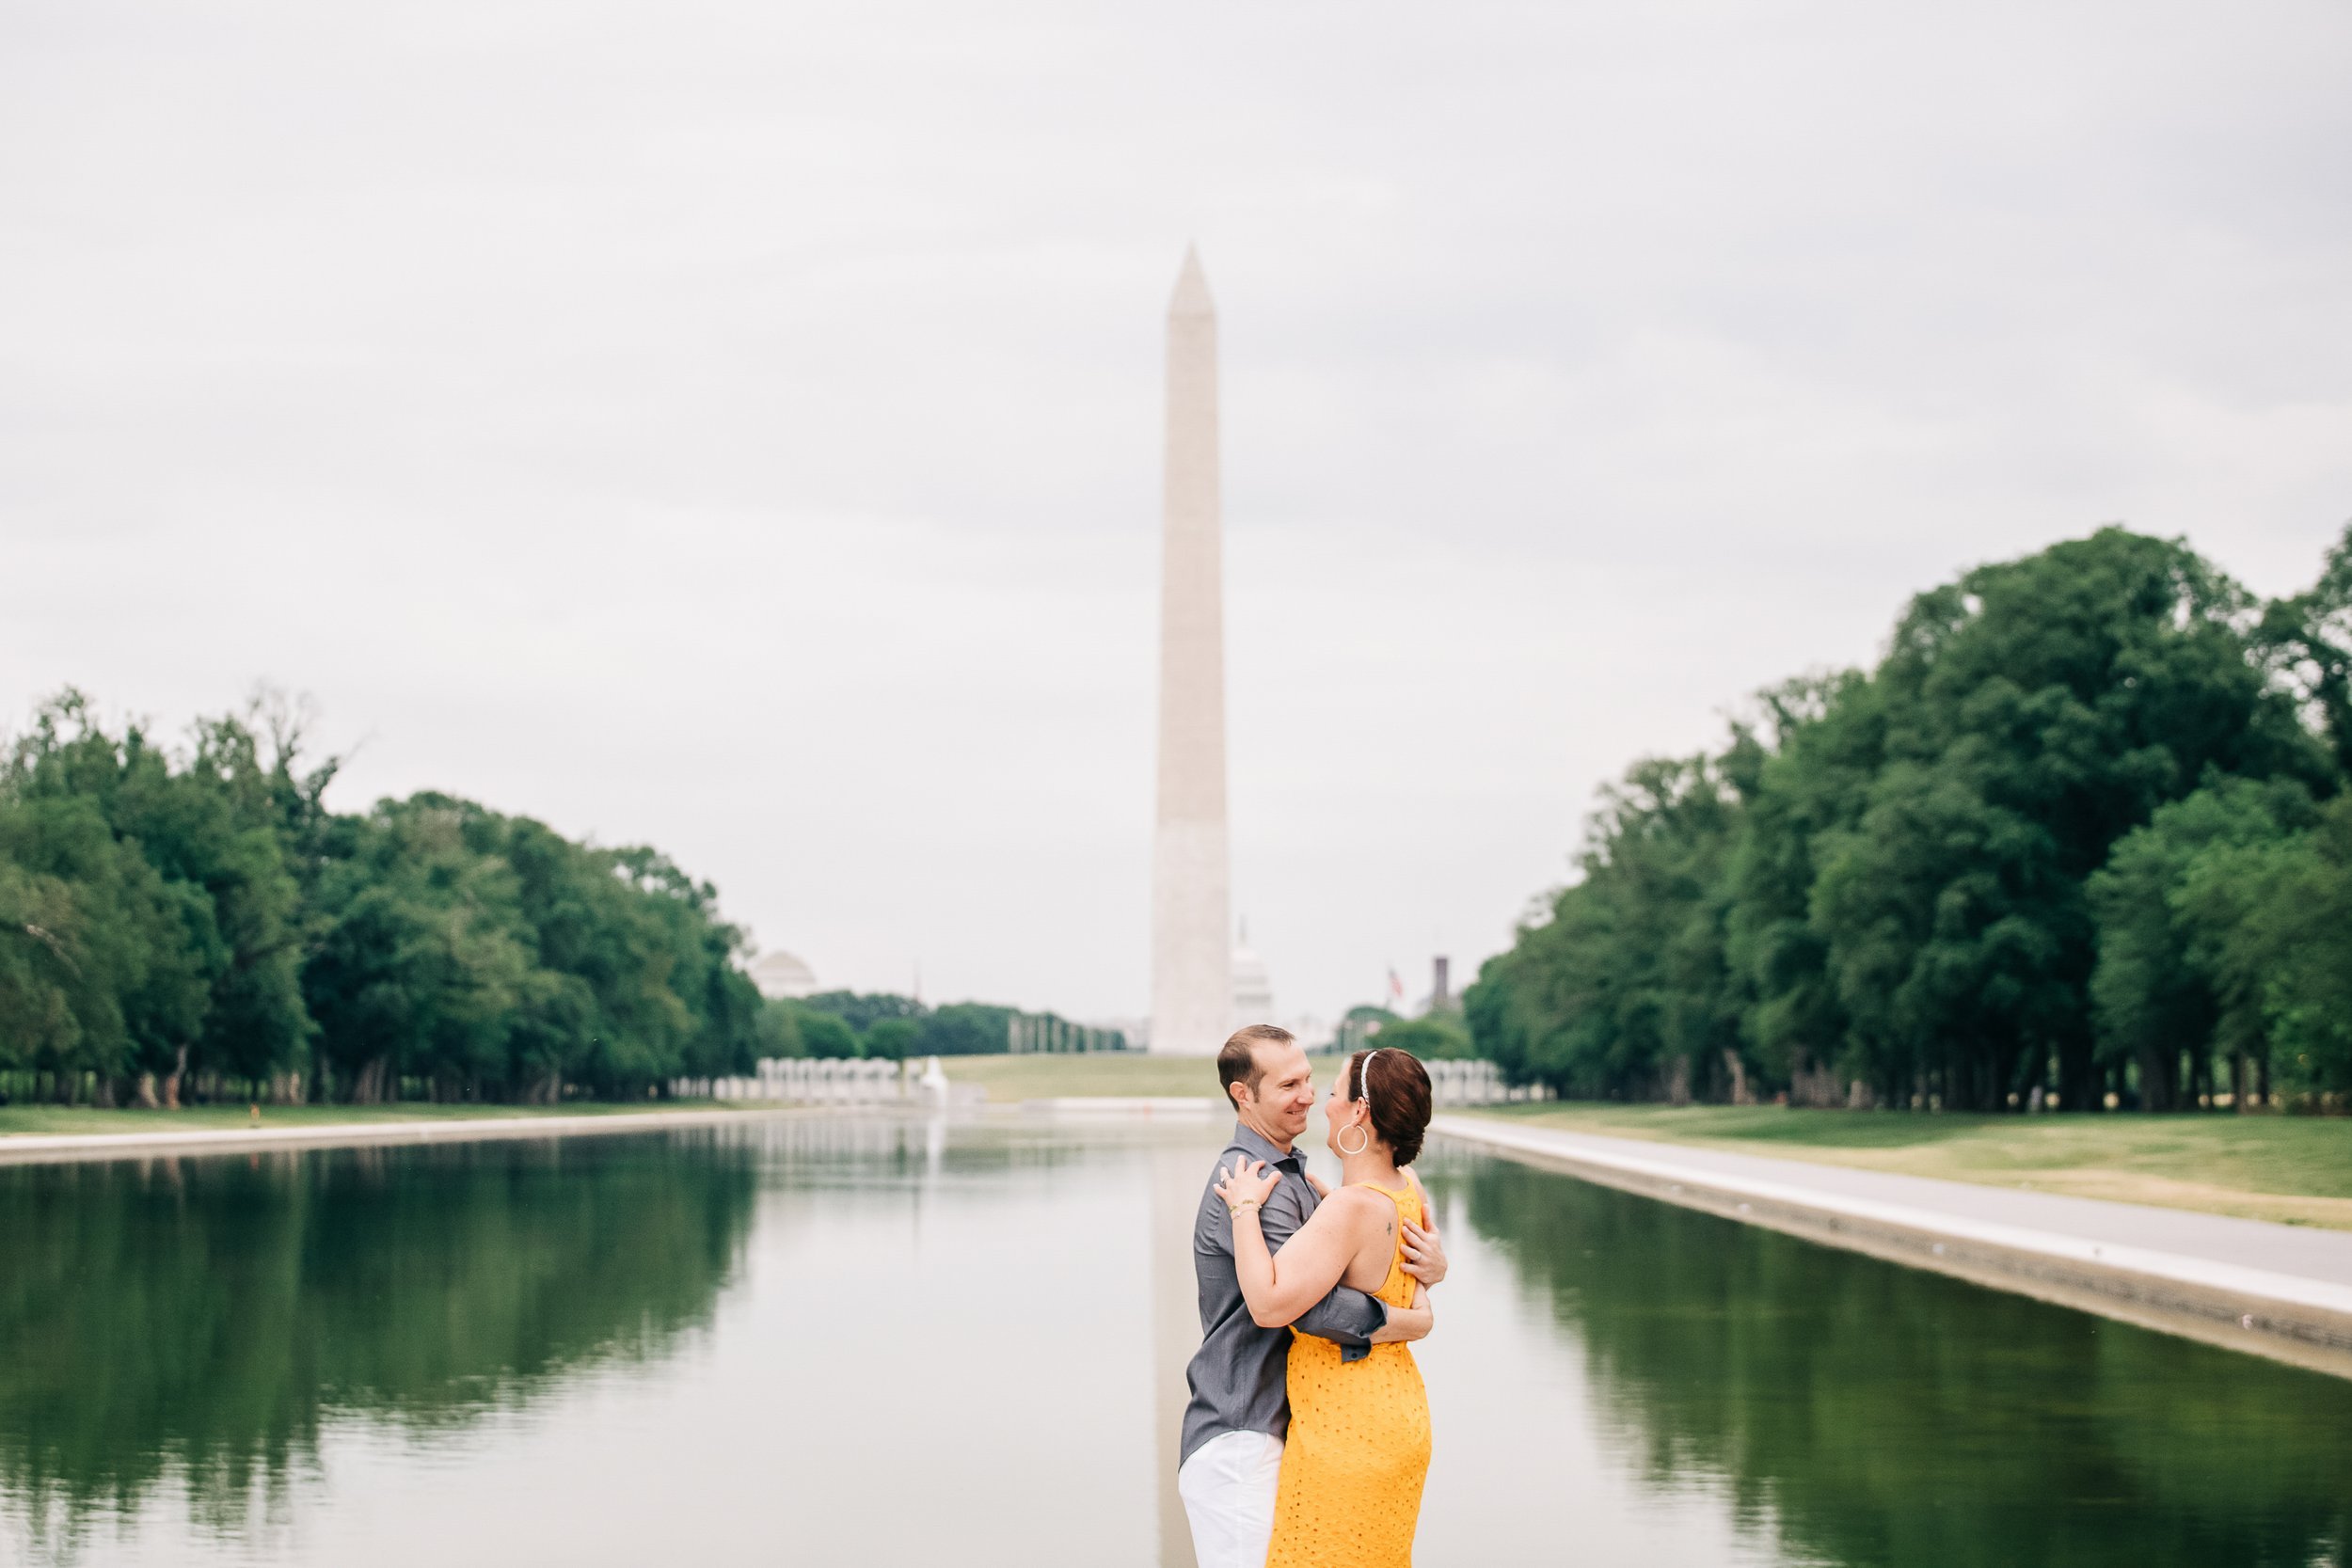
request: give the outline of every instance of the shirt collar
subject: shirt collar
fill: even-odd
[[[1237,1119],[1232,1144],[1240,1148],[1252,1158],[1276,1166],[1298,1167],[1299,1156],[1295,1147],[1287,1151],[1280,1149],[1247,1123]]]

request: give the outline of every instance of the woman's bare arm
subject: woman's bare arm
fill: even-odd
[[[1238,1279],[1254,1322],[1268,1327],[1288,1325],[1338,1285],[1359,1249],[1370,1207],[1342,1195],[1321,1204],[1304,1225],[1287,1240],[1279,1255],[1268,1250],[1255,1207],[1243,1207],[1234,1218],[1233,1243]]]

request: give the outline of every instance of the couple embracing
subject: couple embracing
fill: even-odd
[[[1218,1053],[1218,1071],[1238,1120],[1195,1220],[1194,1255],[1204,1341],[1189,1367],[1179,1484],[1200,1568],[1407,1568],[1432,1442],[1425,1391],[1408,1348],[1433,1326],[1426,1291],[1445,1275],[1445,1258],[1418,1180],[1409,1173],[1431,1116],[1431,1085],[1419,1060],[1400,1050],[1356,1052],[1339,1069],[1325,1106],[1330,1148],[1342,1159],[1343,1185],[1327,1191],[1307,1173],[1297,1146],[1316,1094],[1308,1056],[1288,1032],[1267,1024],[1238,1030]]]

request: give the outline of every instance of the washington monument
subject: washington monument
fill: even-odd
[[[1217,1051],[1233,1025],[1232,1012],[1221,588],[1221,524],[1215,308],[1196,251],[1188,248],[1168,309],[1156,825],[1154,847],[1152,1012],[1149,1047],[1154,1053],[1208,1054]]]

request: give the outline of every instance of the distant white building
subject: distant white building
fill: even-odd
[[[818,980],[808,966],[794,955],[777,949],[761,955],[749,966],[748,974],[762,996],[771,1000],[802,999],[817,993],[819,989]]]
[[[1233,1028],[1268,1022],[1285,1028],[1310,1052],[1330,1046],[1336,1032],[1330,1021],[1310,1013],[1284,1018],[1277,1014],[1269,970],[1265,960],[1248,945],[1246,922],[1239,941],[1231,951],[1230,962],[1232,1020]],[[1126,1035],[1130,1050],[1148,1050],[1152,1020],[1147,1018],[1102,1020],[1099,1026],[1119,1029]]]
[[[1331,1022],[1315,1014],[1301,1014],[1283,1021],[1283,1026],[1292,1033],[1303,1049],[1311,1053],[1327,1049],[1333,1044],[1336,1031]]]
[[[1232,979],[1232,1011],[1235,1027],[1257,1023],[1275,1023],[1288,1030],[1310,1052],[1327,1048],[1334,1037],[1334,1028],[1328,1021],[1309,1013],[1285,1017],[1277,1015],[1268,967],[1263,958],[1248,945],[1245,923],[1240,942],[1234,947],[1230,964]]]
[[[1274,1002],[1268,971],[1264,962],[1247,943],[1247,932],[1245,924],[1241,942],[1234,947],[1231,959],[1232,1014],[1235,1027],[1274,1022]]]

